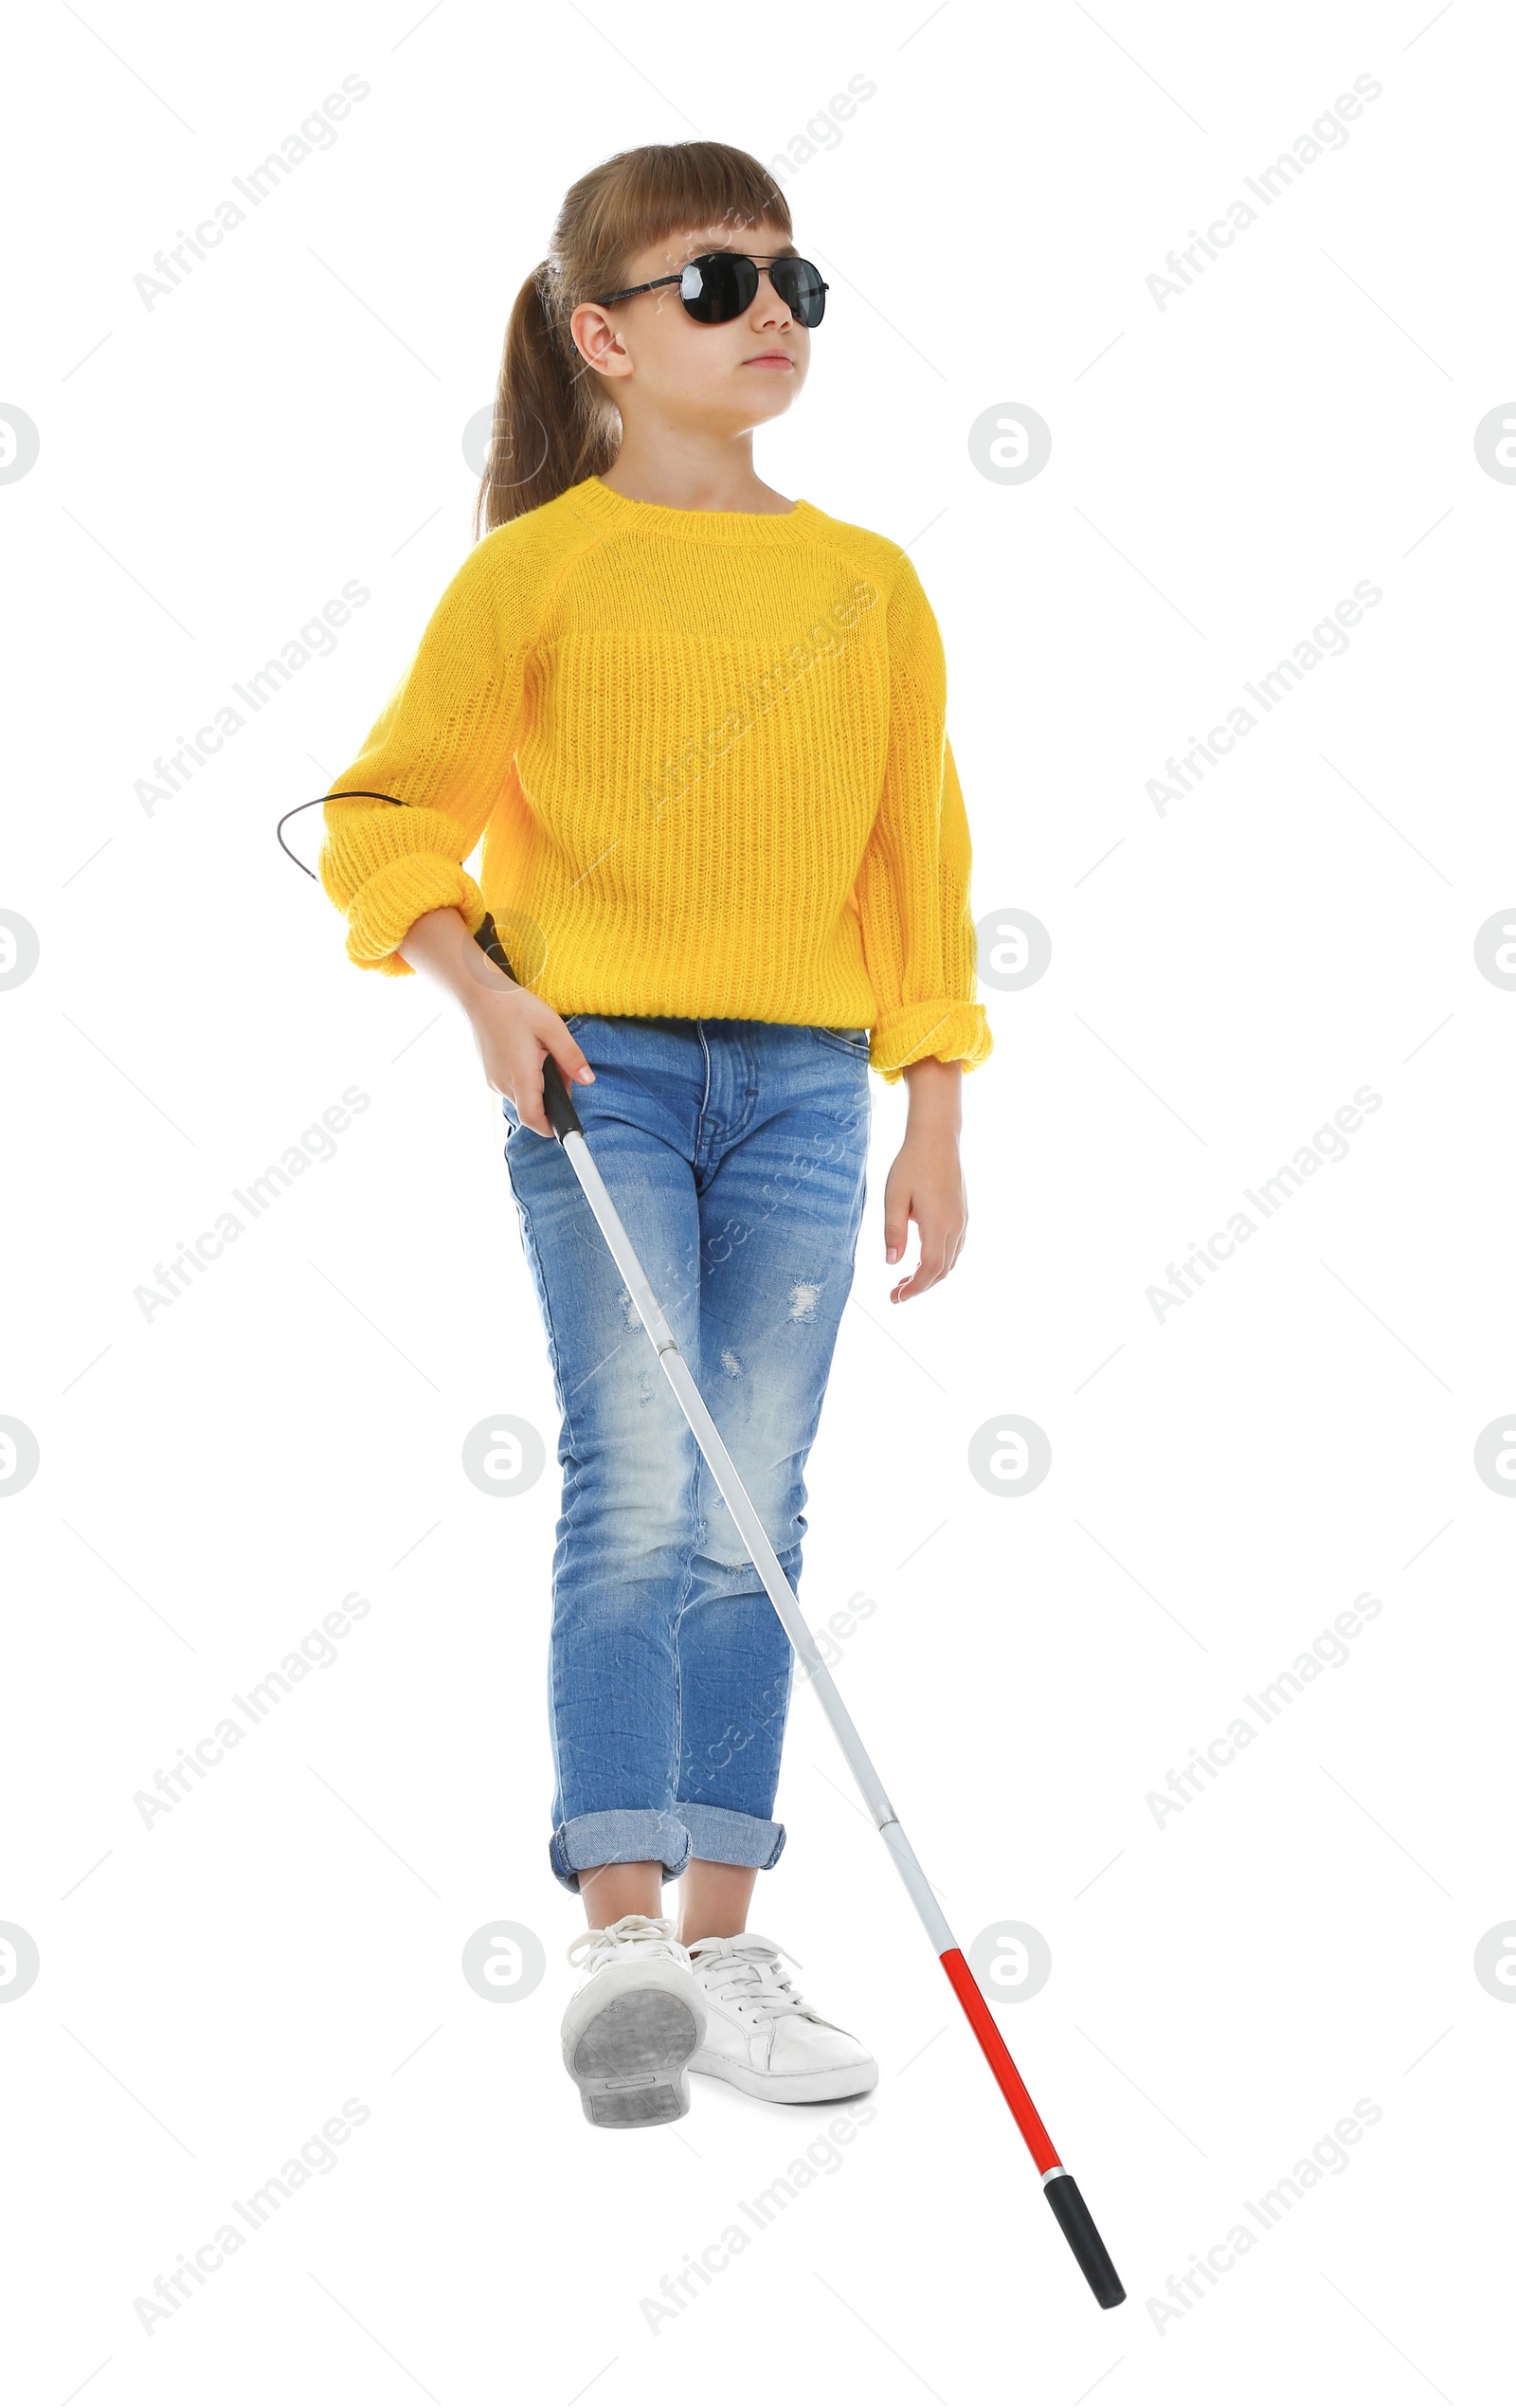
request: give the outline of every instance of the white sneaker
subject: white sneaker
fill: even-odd
[[[705,2040],[690,2059],[691,2070],[722,2078],[751,2096],[799,2104],[846,2097],[871,2090],[878,2080],[877,2065],[855,2036],[825,2020],[800,1997],[777,1960],[789,1952],[759,1934],[744,1932],[730,1938],[704,1938],[689,1945],[689,1961],[707,2005],[709,2020]]]
[[[707,2015],[703,1993],[670,1919],[628,1913],[605,1929],[590,1929],[577,1936],[566,1951],[570,1964],[584,1965],[584,1977],[566,2008],[561,2031],[564,2064],[579,2088],[586,2119],[602,2127],[646,2126],[677,2120],[689,2112],[691,2098],[686,2065],[706,2036]]]

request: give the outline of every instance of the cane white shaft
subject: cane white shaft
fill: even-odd
[[[935,1955],[954,1946],[953,1935],[809,1630],[795,1595],[632,1246],[582,1133],[570,1132],[562,1142],[663,1368],[773,1605],[809,1677],[875,1822],[914,1903]]]

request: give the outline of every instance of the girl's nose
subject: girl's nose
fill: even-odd
[[[762,307],[767,323],[777,315],[782,322],[788,322],[790,314],[788,306],[770,281],[768,269],[760,268],[760,285],[754,307]],[[766,297],[767,306],[764,307]]]

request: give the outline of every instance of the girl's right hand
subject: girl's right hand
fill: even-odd
[[[487,1084],[514,1105],[522,1125],[550,1139],[554,1133],[545,1114],[542,1064],[550,1054],[568,1082],[589,1083],[595,1075],[562,1018],[532,991],[506,975],[476,942],[460,909],[443,906],[422,915],[411,926],[398,951],[413,969],[424,969],[455,996],[473,1027]]]
[[[473,1028],[487,1084],[513,1104],[522,1125],[548,1138],[555,1135],[546,1115],[542,1066],[550,1054],[567,1082],[591,1083],[595,1073],[562,1018],[530,989],[503,984],[499,987],[481,987],[466,1000],[465,1010]]]

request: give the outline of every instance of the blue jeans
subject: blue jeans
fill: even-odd
[[[504,1098],[506,1163],[545,1329],[559,1408],[563,1493],[554,1556],[548,1701],[555,1782],[549,1861],[562,1885],[577,1892],[579,1870],[611,1862],[659,1861],[666,1882],[694,1857],[765,1870],[777,1862],[786,1833],[773,1816],[794,1652],[697,1446],[561,1144],[524,1126]],[[792,1586],[798,1584],[805,1523],[803,1465],[816,1433],[863,1212],[871,1115],[867,1032],[754,1020],[572,1015],[566,1020],[597,1077],[571,1091],[590,1149],[635,1250]]]

